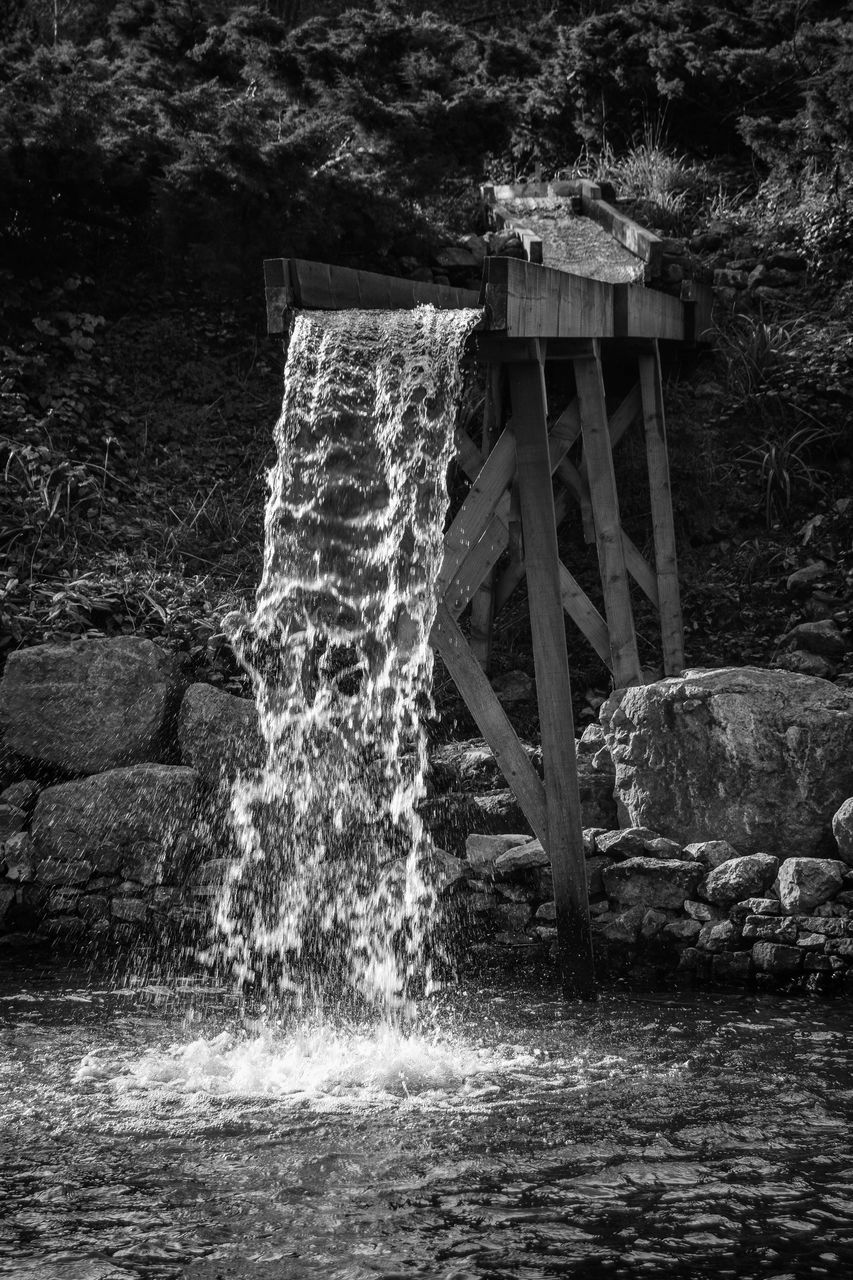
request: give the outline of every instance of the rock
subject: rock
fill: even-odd
[[[196,770],[202,779],[210,786],[231,785],[238,772],[246,772],[261,767],[265,757],[264,743],[260,732],[257,709],[253,701],[237,697],[205,683],[195,683],[188,688],[181,703],[178,719],[178,736],[182,761]]]
[[[541,904],[535,913],[535,919],[545,923],[556,921],[556,905],[554,900]]]
[[[779,866],[779,860],[768,854],[755,854],[734,858],[722,863],[711,871],[699,887],[700,895],[708,901],[717,905],[729,905],[752,896],[758,896],[773,883]]]
[[[617,815],[614,794],[615,772],[608,752],[601,751],[594,756],[582,755],[577,758],[577,771],[582,823],[585,828],[600,828],[611,829],[617,825]]]
[[[658,935],[661,931],[669,922],[669,916],[664,912],[656,908],[649,908],[645,913],[641,921],[640,936],[645,939],[650,939]]]
[[[593,757],[601,750],[606,748],[606,742],[603,729],[598,723],[592,722],[586,726],[576,744],[576,752],[577,756],[586,755]]]
[[[23,831],[26,824],[26,814],[21,808],[8,804],[0,804],[0,844],[10,837]]]
[[[128,923],[143,924],[147,921],[148,911],[148,904],[144,899],[124,898],[113,898],[111,902],[111,913],[114,919]]]
[[[52,858],[48,858],[38,862],[33,877],[40,885],[49,886],[80,886],[86,884],[91,878],[93,869],[92,864],[84,859],[77,859],[70,861]]]
[[[521,871],[525,871],[550,865],[550,858],[539,840],[533,840],[525,844],[502,853],[496,858],[493,865],[496,874],[502,876],[508,876]]]
[[[747,979],[751,971],[751,957],[749,952],[722,952],[713,955],[711,972],[714,979],[718,981],[729,981],[742,982]]]
[[[660,859],[683,859],[683,852],[681,846],[676,842],[663,837],[657,837],[643,841],[643,850],[648,856]]]
[[[440,891],[448,890],[464,879],[468,868],[467,863],[435,845],[433,849],[434,872],[436,883]]]
[[[125,636],[100,640],[84,639],[61,645],[43,645],[10,653],[0,687],[0,721],[9,748],[22,756],[57,765],[71,773],[93,774],[121,764],[157,759],[176,680],[176,670],[172,658],[149,639]]]
[[[7,805],[22,811],[29,817],[40,789],[39,783],[30,779],[23,779],[6,787],[0,794],[0,806]]]
[[[825,561],[820,560],[811,562],[807,565],[795,571],[788,577],[786,585],[789,592],[793,594],[806,594],[812,586],[826,577],[828,572],[828,567]]]
[[[483,237],[475,234],[469,234],[461,237],[459,242],[473,257],[477,265],[482,265],[488,253],[488,245]]]
[[[21,832],[9,837],[0,850],[0,862],[5,863],[5,872],[7,879],[20,883],[32,881],[34,869],[34,855],[31,838],[27,833]]]
[[[738,271],[722,268],[714,271],[713,282],[714,286],[740,290],[746,288],[749,282],[747,273],[742,271]]]
[[[630,858],[643,855],[646,851],[646,843],[657,838],[657,832],[641,827],[630,827],[624,830],[613,830],[607,831],[596,838],[597,852],[615,857]]]
[[[601,708],[601,721],[615,763],[617,805],[623,826],[646,825],[683,844],[723,838],[745,853],[770,848],[790,856],[818,854],[833,847],[830,820],[842,801],[853,793],[853,694],[820,680],[795,674],[749,668],[726,668],[708,671],[694,671],[649,685],[617,691]]]
[[[0,884],[0,926],[3,926],[16,898],[16,891],[14,887],[9,885]]]
[[[508,827],[516,830],[525,824],[524,815],[514,795],[509,789],[503,790],[481,795],[475,794],[469,798],[478,817],[486,825],[491,825],[498,831],[505,831]]]
[[[847,920],[840,918],[829,918],[817,916],[798,916],[789,918],[796,924],[797,929],[805,932],[816,933],[835,937],[844,936],[848,931]]]
[[[667,923],[663,930],[663,936],[678,943],[692,943],[698,938],[702,927],[698,921],[693,919],[678,920]]]
[[[688,917],[695,921],[702,923],[717,922],[723,918],[723,912],[718,908],[704,902],[688,900],[682,906]]]
[[[693,863],[677,860],[660,861],[647,857],[634,857],[606,868],[603,873],[604,886],[609,897],[626,906],[681,908],[685,900],[692,897],[701,876],[701,868]]]
[[[702,925],[696,945],[701,949],[710,952],[718,952],[729,949],[738,939],[740,931],[731,920],[724,920],[716,923],[709,923]]]
[[[843,655],[847,647],[843,635],[835,622],[830,619],[801,623],[788,633],[786,639],[794,642],[794,647],[832,659]]]
[[[593,932],[607,941],[619,944],[633,944],[637,942],[642,924],[647,908],[643,906],[635,906],[618,913],[595,919],[591,922]]]
[[[787,917],[775,917],[752,915],[745,918],[742,935],[745,941],[759,940],[780,942],[793,945],[797,938],[797,929],[793,920]]]
[[[847,798],[838,809],[832,819],[832,829],[840,858],[849,865],[853,865],[853,798]]]
[[[592,827],[583,829],[584,852],[587,857],[595,856],[597,852],[597,838],[600,834],[604,834],[604,829]]]
[[[43,881],[51,869],[76,877],[83,872],[105,874],[138,872],[141,854],[150,872],[147,880],[163,878],[163,872],[180,865],[185,857],[196,852],[199,842],[197,823],[199,780],[197,772],[189,767],[143,764],[117,769],[45,789],[39,796],[32,824],[32,835],[37,857],[36,878]],[[50,883],[63,882],[55,878]]]
[[[481,263],[483,259],[478,260],[470,249],[462,247],[445,247],[436,251],[433,255],[433,261],[436,266],[445,270],[454,270],[458,269],[473,270]]]
[[[733,920],[741,922],[750,916],[779,916],[781,912],[781,904],[777,898],[759,897],[751,897],[736,903],[730,909],[730,915]]]
[[[824,935],[817,933],[800,933],[797,938],[797,946],[807,950],[822,950],[825,946],[827,940]]]
[[[587,883],[589,896],[597,896],[605,892],[603,874],[606,869],[614,864],[614,860],[603,855],[586,859]]]
[[[780,866],[775,886],[784,912],[788,914],[807,914],[815,907],[829,900],[841,889],[845,864],[835,860],[816,858],[794,857],[785,860]]]
[[[834,669],[831,662],[825,657],[805,650],[796,649],[791,652],[779,655],[775,660],[775,665],[779,668],[787,671],[825,680],[830,677]]]
[[[797,972],[802,968],[803,955],[802,951],[796,947],[768,942],[756,942],[752,949],[752,960],[755,967],[759,971],[777,974],[788,974]]]
[[[715,868],[725,862],[739,856],[738,851],[725,840],[710,840],[709,841],[693,842],[685,848],[684,853],[689,860],[694,860]]]
[[[497,858],[507,851],[529,843],[531,838],[522,834],[511,834],[489,835],[473,834],[468,836],[465,845],[466,859],[474,869],[485,868],[492,869]]]

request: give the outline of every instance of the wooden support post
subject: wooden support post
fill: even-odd
[[[574,370],[581,417],[585,458],[593,509],[601,577],[611,649],[611,668],[617,688],[643,683],[635,632],[623,546],[621,524],[606,409],[605,395],[598,343],[592,342],[588,355],[574,359]]]
[[[485,575],[471,602],[470,626],[470,644],[472,651],[482,667],[488,673],[490,665],[494,606],[494,570]],[[497,438],[503,424],[503,412],[502,393],[503,381],[501,365],[494,363],[488,366],[486,377],[486,391],[483,416],[483,428],[481,452],[483,461],[488,457],[493,440]]]
[[[557,922],[559,962],[564,993],[570,997],[592,998],[594,991],[594,972],[569,673],[560,584],[559,562],[548,439],[544,373],[541,363],[511,365],[509,372],[526,565],[547,806],[547,848],[551,861]]]
[[[664,668],[665,676],[678,675],[685,666],[682,619],[678,578],[676,549],[658,343],[654,341],[650,351],[639,355],[639,366],[645,440],[649,479]]]

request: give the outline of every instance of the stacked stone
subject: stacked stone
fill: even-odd
[[[229,859],[222,857],[222,807],[218,784],[246,761],[245,741],[255,734],[249,754],[258,755],[254,705],[207,686],[192,686],[180,704],[178,743],[176,739],[176,712],[180,699],[179,676],[172,657],[146,638],[122,637],[34,647],[10,655],[0,688],[0,724],[3,730],[8,785],[0,793],[0,932],[10,939],[44,936],[66,940],[132,941],[145,929],[153,935],[207,922],[209,900],[215,894]]]
[[[779,857],[764,853],[742,855],[725,840],[695,842],[685,846],[646,828],[584,830],[584,848],[593,935],[599,963],[608,971],[676,971],[722,982],[771,981],[823,990],[836,986],[853,989],[853,799],[838,812],[839,850],[847,858]],[[550,862],[539,841],[518,834],[469,836],[464,861],[444,855],[448,889],[467,892],[467,907],[482,939],[519,948],[556,939]]]

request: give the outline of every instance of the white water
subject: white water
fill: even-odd
[[[288,350],[283,408],[275,433],[279,460],[269,476],[264,565],[254,613],[235,628],[231,640],[252,677],[266,749],[265,767],[235,784],[231,807],[240,853],[219,901],[213,958],[237,979],[274,998],[291,992],[310,1002],[348,991],[388,1013],[428,986],[440,943],[440,924],[430,872],[430,844],[416,809],[424,794],[425,752],[423,715],[430,710],[432,655],[429,643],[447,502],[446,477],[461,386],[460,361],[464,344],[480,313],[419,307],[416,311],[305,313],[297,318]]]

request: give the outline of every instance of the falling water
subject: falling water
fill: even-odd
[[[254,613],[233,630],[233,644],[252,678],[267,755],[262,769],[237,779],[230,804],[240,852],[217,905],[218,956],[239,979],[272,996],[290,992],[324,1001],[343,991],[386,1011],[399,1007],[433,978],[439,937],[430,843],[416,808],[425,791],[424,715],[430,711],[432,656],[429,641],[448,498],[445,480],[461,388],[460,355],[480,312],[421,307],[413,311],[312,313],[297,317],[288,350],[282,415],[275,429],[278,459],[269,476],[264,565]]]

